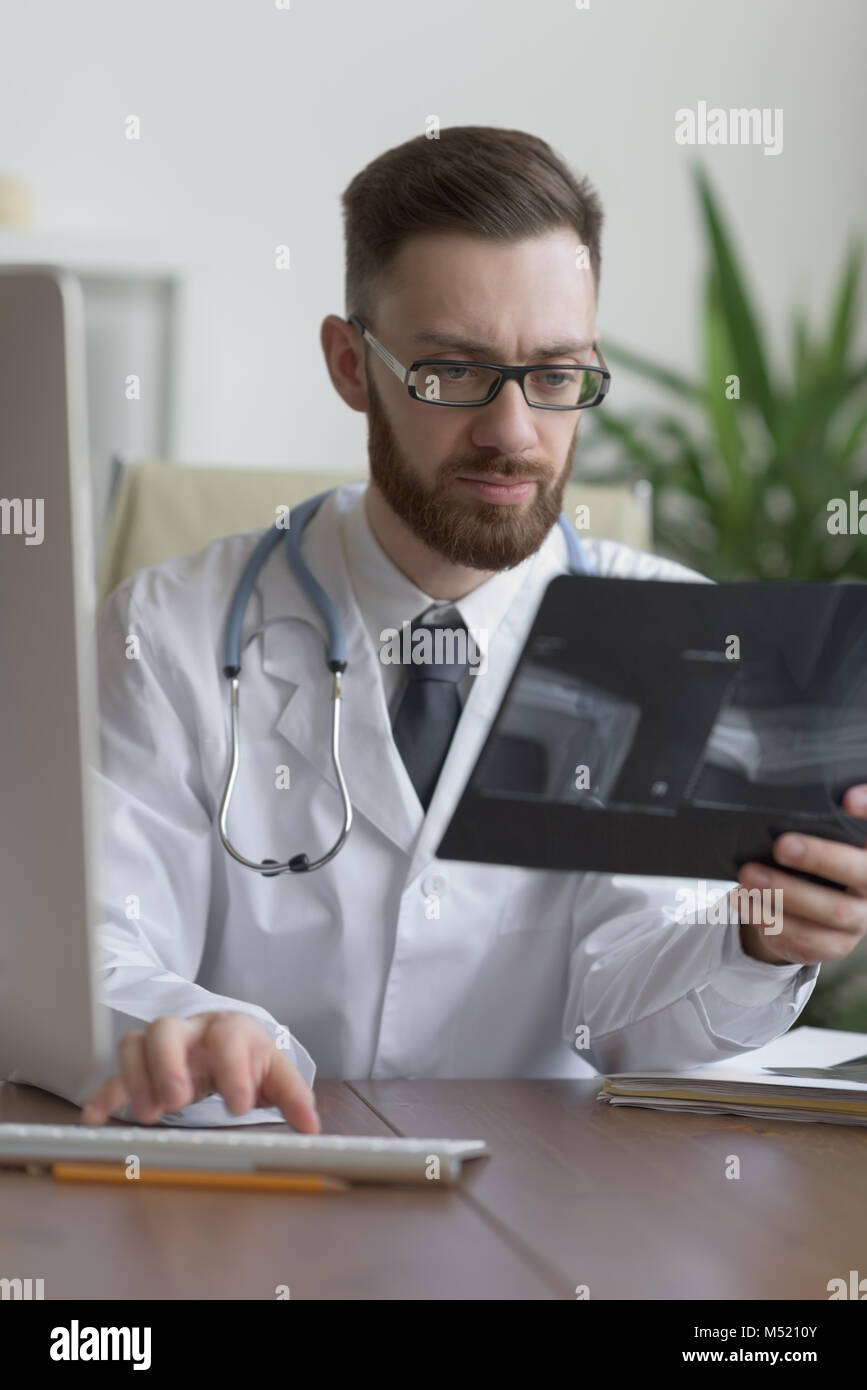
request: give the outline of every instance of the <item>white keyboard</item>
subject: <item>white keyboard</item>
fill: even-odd
[[[67,1161],[123,1161],[135,1154],[142,1163],[160,1167],[248,1171],[258,1169],[310,1172],[369,1182],[454,1182],[459,1178],[463,1159],[489,1155],[490,1150],[483,1140],[381,1138],[217,1130],[114,1126],[49,1125],[0,1123],[0,1166],[28,1167]]]

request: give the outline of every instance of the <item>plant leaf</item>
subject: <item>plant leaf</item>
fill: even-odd
[[[776,402],[756,321],[733,249],[705,171],[699,165],[694,173],[714,260],[714,269],[719,282],[721,305],[736,358],[743,398],[755,404],[761,412],[770,432],[774,433],[776,421]]]
[[[743,443],[738,423],[738,402],[726,397],[724,385],[731,362],[731,348],[721,301],[721,294],[718,277],[710,273],[706,284],[704,323],[704,353],[707,385],[706,407],[714,438],[728,476],[728,486],[720,504],[726,518],[726,527],[737,523],[737,518],[750,500],[742,466]]]
[[[844,267],[837,296],[827,349],[829,376],[843,369],[849,352],[854,325],[854,315],[858,294],[861,254],[853,245],[849,251]]]

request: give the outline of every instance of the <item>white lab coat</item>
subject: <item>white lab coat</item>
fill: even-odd
[[[217,540],[201,552],[146,569],[121,585],[103,607],[99,627],[102,757],[101,988],[118,1037],[159,1017],[233,1006],[263,1019],[305,1077],[581,1077],[604,1071],[695,1065],[764,1044],[789,1028],[808,999],[818,967],[773,967],[744,956],[735,926],[691,925],[670,919],[678,883],[436,860],[434,853],[484,739],[548,578],[568,567],[564,540],[554,529],[492,640],[487,673],[474,683],[426,817],[392,740],[378,661],[355,601],[341,549],[338,516],[358,498],[360,484],[341,487],[322,507],[304,535],[304,556],[342,613],[349,643],[341,749],[356,820],[344,850],[320,872],[267,879],[232,861],[220,844],[215,824],[228,758],[227,684],[220,671],[227,604],[258,532]],[[319,619],[293,578],[280,547],[269,558],[248,609],[244,634],[276,617],[245,650],[241,690],[242,764],[229,821],[234,842],[250,859],[316,856],[333,842],[341,813],[330,758],[330,688]],[[586,541],[600,573],[690,579],[692,572],[613,543]],[[234,1122],[218,1097],[212,1097],[175,1115],[178,1123]],[[280,1118],[275,1110],[255,1110],[245,1121]],[[588,1046],[575,1050],[576,1029],[589,1029]],[[277,789],[280,768],[288,770],[290,787]]]

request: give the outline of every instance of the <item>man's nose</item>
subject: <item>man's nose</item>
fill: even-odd
[[[492,449],[501,454],[518,454],[539,444],[532,408],[528,404],[517,381],[506,381],[498,394],[487,406],[475,408],[471,439],[475,447]]]

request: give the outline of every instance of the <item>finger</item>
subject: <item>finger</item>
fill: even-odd
[[[857,943],[858,938],[836,929],[819,926],[814,922],[787,912],[784,919],[783,931],[778,935],[762,935],[763,943],[769,954],[775,956],[780,964],[799,964],[810,965],[842,959],[852,951]]]
[[[774,857],[780,864],[830,879],[858,893],[867,895],[867,855],[863,848],[817,837],[788,833],[777,839],[774,844]]]
[[[144,1032],[128,1033],[122,1038],[118,1049],[121,1072],[135,1120],[143,1124],[153,1123],[160,1114],[161,1108],[154,1092],[148,1072],[146,1059],[147,1036],[149,1029]]]
[[[165,1016],[151,1023],[144,1035],[144,1063],[157,1114],[178,1109],[192,1101],[194,1094],[194,1085],[189,1062],[189,1051],[205,1030],[194,1021]]]
[[[843,808],[852,816],[860,818],[867,818],[867,785],[859,784],[847,790],[842,799]]]
[[[790,913],[818,925],[857,935],[862,934],[867,930],[867,905],[848,892],[822,886],[763,865],[747,864],[740,870],[739,881],[749,889],[757,888],[774,894],[775,917],[779,915],[776,908],[779,903],[786,920]]]
[[[110,1114],[128,1103],[129,1097],[123,1078],[118,1075],[114,1075],[104,1082],[88,1101],[79,1116],[79,1123],[83,1125],[100,1125],[105,1123]]]
[[[205,1040],[216,1089],[223,1097],[229,1110],[236,1115],[244,1113],[255,1104],[257,1088],[254,1066],[252,1037],[246,1022],[235,1018],[228,1017],[213,1022],[208,1029]]]
[[[276,1106],[281,1110],[287,1122],[303,1133],[318,1134],[322,1129],[313,1094],[282,1050],[269,1043],[272,1053],[267,1070],[260,1086],[261,1097],[268,1104]]]

